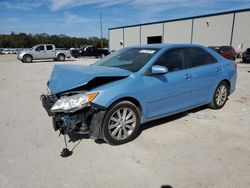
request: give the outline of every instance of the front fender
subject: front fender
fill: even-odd
[[[107,108],[115,102],[123,98],[132,98],[138,101],[142,109],[144,115],[146,111],[146,93],[143,80],[141,78],[137,78],[133,76],[130,76],[126,78],[112,83],[107,84],[90,91],[91,92],[97,92],[100,94],[94,99],[93,103],[103,106]]]
[[[22,60],[25,55],[31,55],[33,57],[31,54],[27,53],[21,53],[17,56],[19,57],[17,58]]]

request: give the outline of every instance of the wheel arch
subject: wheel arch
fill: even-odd
[[[229,93],[230,95],[231,85],[231,84],[229,80],[228,79],[224,79],[219,83],[224,82],[227,84]]]
[[[33,59],[33,55],[28,53],[26,54],[24,54],[22,59],[26,57],[24,56],[31,56],[32,60]]]
[[[142,106],[138,99],[134,98],[135,97],[125,96],[127,97],[122,97],[118,99],[117,99],[110,104],[109,107],[110,108],[116,104],[122,101],[128,101],[134,104],[138,109],[140,114],[141,121],[142,123],[143,117],[143,113],[144,111]]]
[[[56,57],[60,56],[58,55],[63,55],[65,58],[66,56],[64,53],[60,52],[58,53],[57,53]]]

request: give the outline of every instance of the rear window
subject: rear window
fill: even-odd
[[[49,50],[53,50],[53,46],[51,45],[46,45],[46,49]]]
[[[223,46],[219,49],[221,50],[226,51],[232,50],[232,48],[228,46]]]
[[[195,67],[205,65],[216,63],[217,61],[214,57],[203,49],[199,48],[187,48],[185,49],[188,62],[190,68],[191,67]]]

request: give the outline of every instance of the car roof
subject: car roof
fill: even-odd
[[[165,49],[175,47],[205,47],[201,45],[191,44],[168,44],[164,43],[166,44],[146,44],[133,46],[131,47],[140,48],[152,48]]]

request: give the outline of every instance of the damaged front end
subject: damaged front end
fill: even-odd
[[[93,138],[98,138],[96,139],[102,138],[101,129],[102,122],[105,112],[105,108],[101,106],[95,104],[91,102],[97,94],[86,94],[82,92],[80,93],[66,93],[62,95],[58,95],[50,94],[41,96],[41,99],[43,106],[46,110],[49,116],[53,117],[52,118],[53,127],[55,131],[59,130],[60,134],[66,134],[73,131],[76,132],[86,134]]]
[[[98,92],[91,92],[93,88],[96,88],[103,85],[123,79],[129,76],[132,73],[126,70],[113,67],[90,66],[76,65],[55,65],[50,78],[47,84],[49,94],[43,95],[41,97],[41,101],[49,116],[51,116],[53,120],[53,126],[55,131],[59,130],[61,134],[66,134],[71,131],[88,134],[94,138],[102,138],[101,127],[106,108],[96,104],[92,101],[96,98],[101,96]]]

